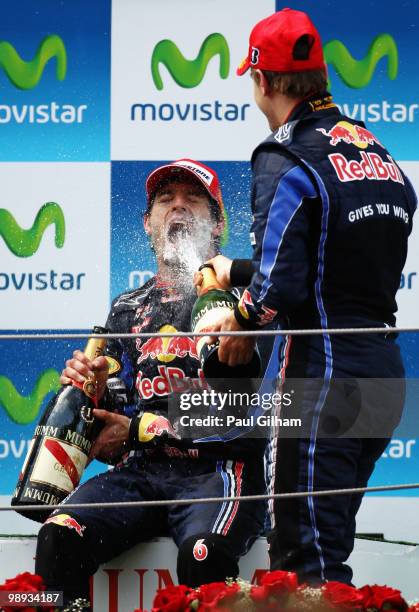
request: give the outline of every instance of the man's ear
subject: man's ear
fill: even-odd
[[[143,217],[143,221],[144,229],[146,234],[149,235],[151,234],[150,217],[149,212],[145,213]]]
[[[271,89],[268,81],[265,75],[262,70],[258,69],[254,69],[253,77],[256,83],[260,89],[263,95],[267,96],[271,94]]]
[[[212,231],[213,236],[219,236],[223,234],[226,224],[224,215],[222,215],[221,219],[217,222]]]

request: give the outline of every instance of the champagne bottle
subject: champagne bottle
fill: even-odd
[[[68,385],[64,385],[50,401],[35,430],[11,503],[19,513],[33,520],[43,522],[51,512],[47,505],[58,504],[77,487],[87,462],[92,443],[97,436],[102,425],[93,415],[93,408],[97,407],[96,388],[95,380],[88,379],[81,383],[74,381]],[[103,354],[106,343],[105,337],[101,338],[89,338],[84,353],[91,360]],[[45,510],[37,511],[19,511],[19,505],[41,505],[45,504]],[[120,366],[113,358],[108,359],[111,373],[115,372]],[[106,334],[107,330],[101,327],[93,327],[93,334]]]
[[[203,264],[199,269],[204,277],[200,289],[200,295],[193,306],[191,317],[191,328],[193,332],[205,332],[225,314],[233,310],[238,300],[230,291],[224,290],[218,282],[212,264]],[[261,363],[259,353],[255,350],[249,363],[232,367],[219,361],[218,354],[219,340],[212,344],[206,344],[206,337],[196,337],[197,350],[204,376],[208,380],[211,387],[216,390],[227,390],[231,381],[241,379],[251,379],[259,376]]]

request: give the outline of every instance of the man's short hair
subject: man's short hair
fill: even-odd
[[[289,97],[297,99],[304,98],[312,94],[323,93],[327,88],[327,79],[325,70],[321,69],[299,72],[278,72],[262,70],[271,89],[276,92]],[[256,71],[251,68],[251,75],[253,79]]]

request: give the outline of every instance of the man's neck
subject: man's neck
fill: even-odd
[[[296,99],[277,93],[273,94],[271,109],[267,115],[270,128],[273,132],[289,120],[289,117],[294,109],[303,100],[300,98]]]
[[[180,262],[168,263],[164,260],[163,255],[157,255],[157,277],[162,283],[171,285],[182,284],[182,279],[186,280],[190,279],[193,283],[193,274],[199,270],[184,267]],[[217,254],[213,248],[210,251],[204,259],[202,263],[212,258]]]

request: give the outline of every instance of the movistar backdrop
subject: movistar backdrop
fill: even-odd
[[[110,137],[110,0],[87,3],[82,0],[65,1],[44,0],[40,3],[28,0],[2,3],[0,31],[0,128],[1,138],[0,161],[47,161],[108,160]]]

